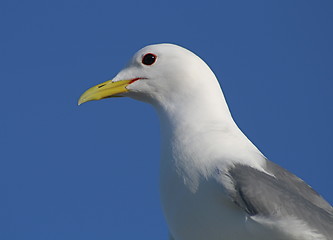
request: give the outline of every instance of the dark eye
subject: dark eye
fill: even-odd
[[[157,56],[151,53],[147,53],[147,54],[143,56],[142,61],[142,63],[146,65],[150,65],[154,64],[157,58]]]

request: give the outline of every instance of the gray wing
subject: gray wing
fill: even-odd
[[[228,174],[234,185],[235,191],[230,194],[234,202],[252,216],[257,215],[265,217],[276,216],[277,213],[280,216],[293,216],[306,222],[309,226],[314,228],[326,236],[333,237],[333,207],[327,202],[307,184],[293,174],[279,166],[267,160],[266,171],[274,176],[272,176],[248,166],[239,164],[229,169]]]

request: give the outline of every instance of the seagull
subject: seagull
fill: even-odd
[[[160,183],[161,201],[171,240],[333,240],[333,207],[302,180],[287,170],[268,160],[242,132],[233,120],[217,78],[205,62],[191,51],[173,44],[157,44],[144,47],[135,54],[124,69],[119,72],[113,79],[97,85],[89,89],[81,95],[78,104],[111,97],[128,97],[151,104],[156,110],[160,119],[161,133]]]

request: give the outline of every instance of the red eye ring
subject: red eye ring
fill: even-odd
[[[142,59],[142,63],[145,65],[151,65],[155,63],[157,58],[157,56],[156,55],[151,53],[148,53],[144,55]]]

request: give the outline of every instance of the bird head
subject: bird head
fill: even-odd
[[[113,79],[97,85],[87,90],[80,98],[78,103],[79,105],[88,101],[114,97],[121,97],[125,96],[149,103],[174,102],[181,103],[184,98],[194,98],[203,93],[211,98],[211,92],[217,90],[221,94],[219,85],[213,73],[207,65],[201,59],[191,52],[179,46],[171,44],[157,44],[144,47],[135,54],[124,69],[119,72]]]

